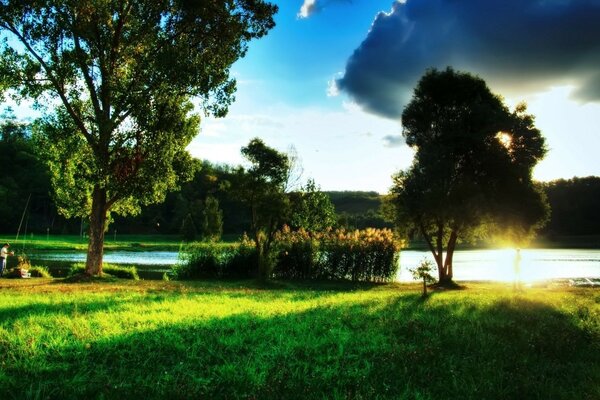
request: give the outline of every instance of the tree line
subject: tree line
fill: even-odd
[[[109,233],[126,234],[173,234],[201,239],[210,237],[209,219],[221,215],[222,233],[227,237],[238,237],[249,230],[250,222],[250,211],[241,205],[229,190],[236,166],[217,164],[195,159],[193,178],[182,185],[181,189],[167,194],[164,202],[142,207],[140,215],[124,217],[115,216],[109,227]],[[31,137],[30,125],[16,119],[12,113],[5,112],[0,123],[0,167],[4,174],[0,182],[0,232],[5,235],[15,235],[21,223],[21,234],[80,234],[86,232],[87,222],[79,218],[66,218],[59,213],[51,196],[52,190],[47,166],[40,160]],[[551,238],[565,236],[600,235],[600,210],[597,206],[597,200],[600,196],[600,177],[591,176],[581,178],[563,179],[542,183],[551,208],[551,216],[546,226],[541,230],[541,234]],[[334,207],[336,224],[346,229],[385,228],[393,226],[381,214],[381,206],[385,196],[373,191],[324,191]]]

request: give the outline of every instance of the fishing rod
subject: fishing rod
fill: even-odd
[[[24,209],[17,232],[15,240],[15,243],[18,239],[19,235],[24,218],[31,198],[31,193],[30,193]]]

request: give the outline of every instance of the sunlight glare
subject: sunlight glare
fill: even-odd
[[[497,261],[498,267],[496,280],[503,282],[512,282],[520,285],[521,286],[531,286],[532,282],[545,279],[543,273],[535,274],[535,268],[532,268],[531,263],[531,252],[521,249],[517,254],[517,249],[513,248],[498,249]]]
[[[496,136],[496,137],[499,141],[505,148],[510,150],[512,143],[512,137],[509,133],[503,132],[498,132]]]

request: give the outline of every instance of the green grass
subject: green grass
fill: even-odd
[[[110,234],[106,234],[104,250],[151,251],[178,251],[181,245],[186,245],[182,240],[180,235],[136,235],[120,234],[115,237]],[[24,249],[28,251],[34,250],[35,251],[58,250],[65,251],[87,251],[88,239],[75,235],[28,235],[17,240],[13,237],[2,235],[0,238],[0,243],[7,242],[11,244],[11,249],[17,253]],[[225,235],[222,242],[225,245],[237,241],[240,237],[233,235]]]
[[[33,236],[29,235],[16,240],[12,237],[4,236],[0,237],[0,242],[6,242],[10,243],[13,250],[17,251],[23,248],[30,250],[52,250],[75,251],[83,251],[87,250],[88,240],[77,235],[36,235]],[[105,241],[105,250],[126,250],[133,251],[138,250],[142,251],[155,250],[172,250],[177,251],[181,243],[181,238],[176,235],[117,235],[116,241],[112,235],[107,234]]]
[[[75,284],[46,279],[14,280],[1,279],[0,284],[0,399],[50,398],[159,399],[220,398],[303,399],[600,399],[600,291],[582,288],[535,288],[516,294],[508,286],[489,284],[466,284],[465,290],[439,291],[422,301],[418,285],[360,285],[327,283],[317,284],[276,282],[263,286],[253,282],[225,282],[97,281]]]

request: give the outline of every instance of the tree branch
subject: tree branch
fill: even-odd
[[[87,129],[83,121],[82,116],[79,115],[68,100],[64,87],[54,75],[53,70],[35,50],[32,46],[16,28],[16,27],[8,22],[5,22],[4,27],[9,31],[14,34],[27,50],[37,61],[44,70],[48,79],[52,85],[57,94],[60,98],[67,111],[72,118],[84,137],[92,147],[96,148],[97,144],[94,139],[92,134]]]

